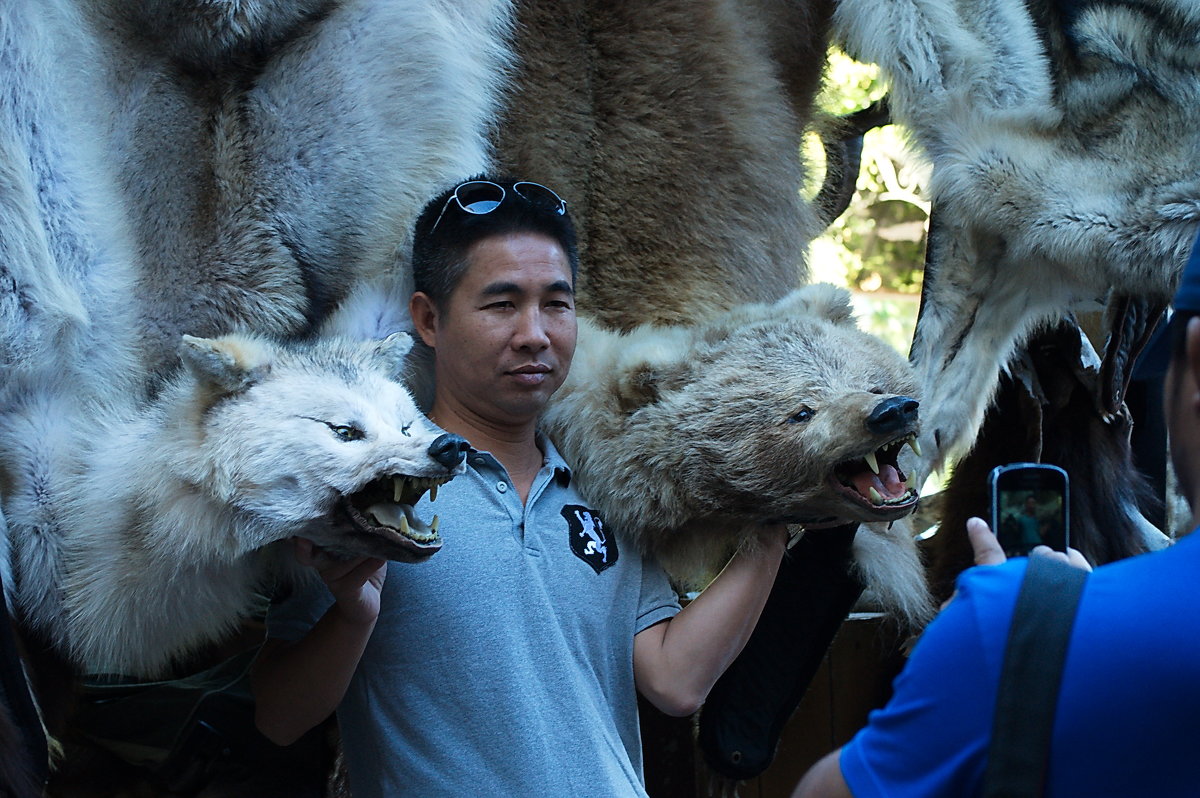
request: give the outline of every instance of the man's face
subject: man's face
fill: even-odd
[[[577,328],[570,266],[563,250],[553,238],[532,232],[482,238],[468,250],[468,268],[435,320],[435,347],[436,355],[437,402],[450,402],[459,411],[500,427],[528,423],[536,417],[567,376],[575,348]]]

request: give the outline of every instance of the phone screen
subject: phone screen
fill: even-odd
[[[1037,545],[1046,545],[1063,552],[1068,547],[1068,484],[1066,472],[1057,467],[1040,464],[1014,464],[995,469],[991,474],[993,528],[1007,556],[1024,556]]]

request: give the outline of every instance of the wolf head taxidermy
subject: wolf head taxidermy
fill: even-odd
[[[906,125],[933,162],[932,188],[934,211],[924,300],[912,351],[929,402],[923,433],[928,471],[970,445],[997,384],[999,371],[1031,329],[1074,309],[1100,307],[1111,295],[1139,297],[1166,304],[1200,222],[1200,175],[1195,166],[1200,147],[1200,6],[1190,0],[1054,2],[1050,0],[902,0],[885,3],[842,0],[836,11],[837,35],[854,57],[879,64],[888,80],[893,118]]]
[[[467,442],[439,430],[421,414],[399,380],[411,339],[402,333],[377,343],[324,339],[315,344],[281,346],[261,337],[234,334],[215,339],[184,338],[180,352],[185,365],[152,400],[118,409],[89,408],[90,418],[70,418],[79,428],[53,431],[76,456],[55,459],[53,471],[38,475],[38,495],[13,495],[6,508],[17,566],[16,603],[24,620],[64,647],[72,658],[92,671],[153,675],[177,657],[230,631],[250,608],[256,586],[290,562],[269,545],[299,534],[335,554],[417,562],[435,554],[440,545],[436,519],[416,518],[411,505],[462,470]],[[12,462],[46,436],[30,412],[7,416],[0,428],[9,466],[29,466]],[[51,548],[38,539],[49,535],[57,541]],[[27,518],[41,518],[41,526],[29,526]]]

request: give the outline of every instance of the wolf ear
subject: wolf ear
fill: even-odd
[[[248,336],[230,335],[215,339],[208,339],[184,335],[179,350],[181,360],[200,382],[213,386],[226,393],[235,393],[246,389],[261,379],[270,370],[271,352],[265,342]]]
[[[396,332],[379,341],[371,342],[369,346],[372,356],[380,361],[389,375],[397,379],[405,373],[406,359],[414,343],[412,336],[406,332]]]
[[[776,308],[788,315],[805,315],[816,316],[837,324],[855,325],[849,292],[843,288],[828,283],[815,283],[794,290],[777,301]]]

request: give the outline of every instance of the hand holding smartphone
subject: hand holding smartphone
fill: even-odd
[[[1036,545],[1046,545],[1058,551],[1066,552],[1069,545],[1069,481],[1067,473],[1063,469],[1053,465],[1033,463],[1014,463],[994,468],[989,475],[989,486],[992,528],[1007,556],[1026,556]]]

